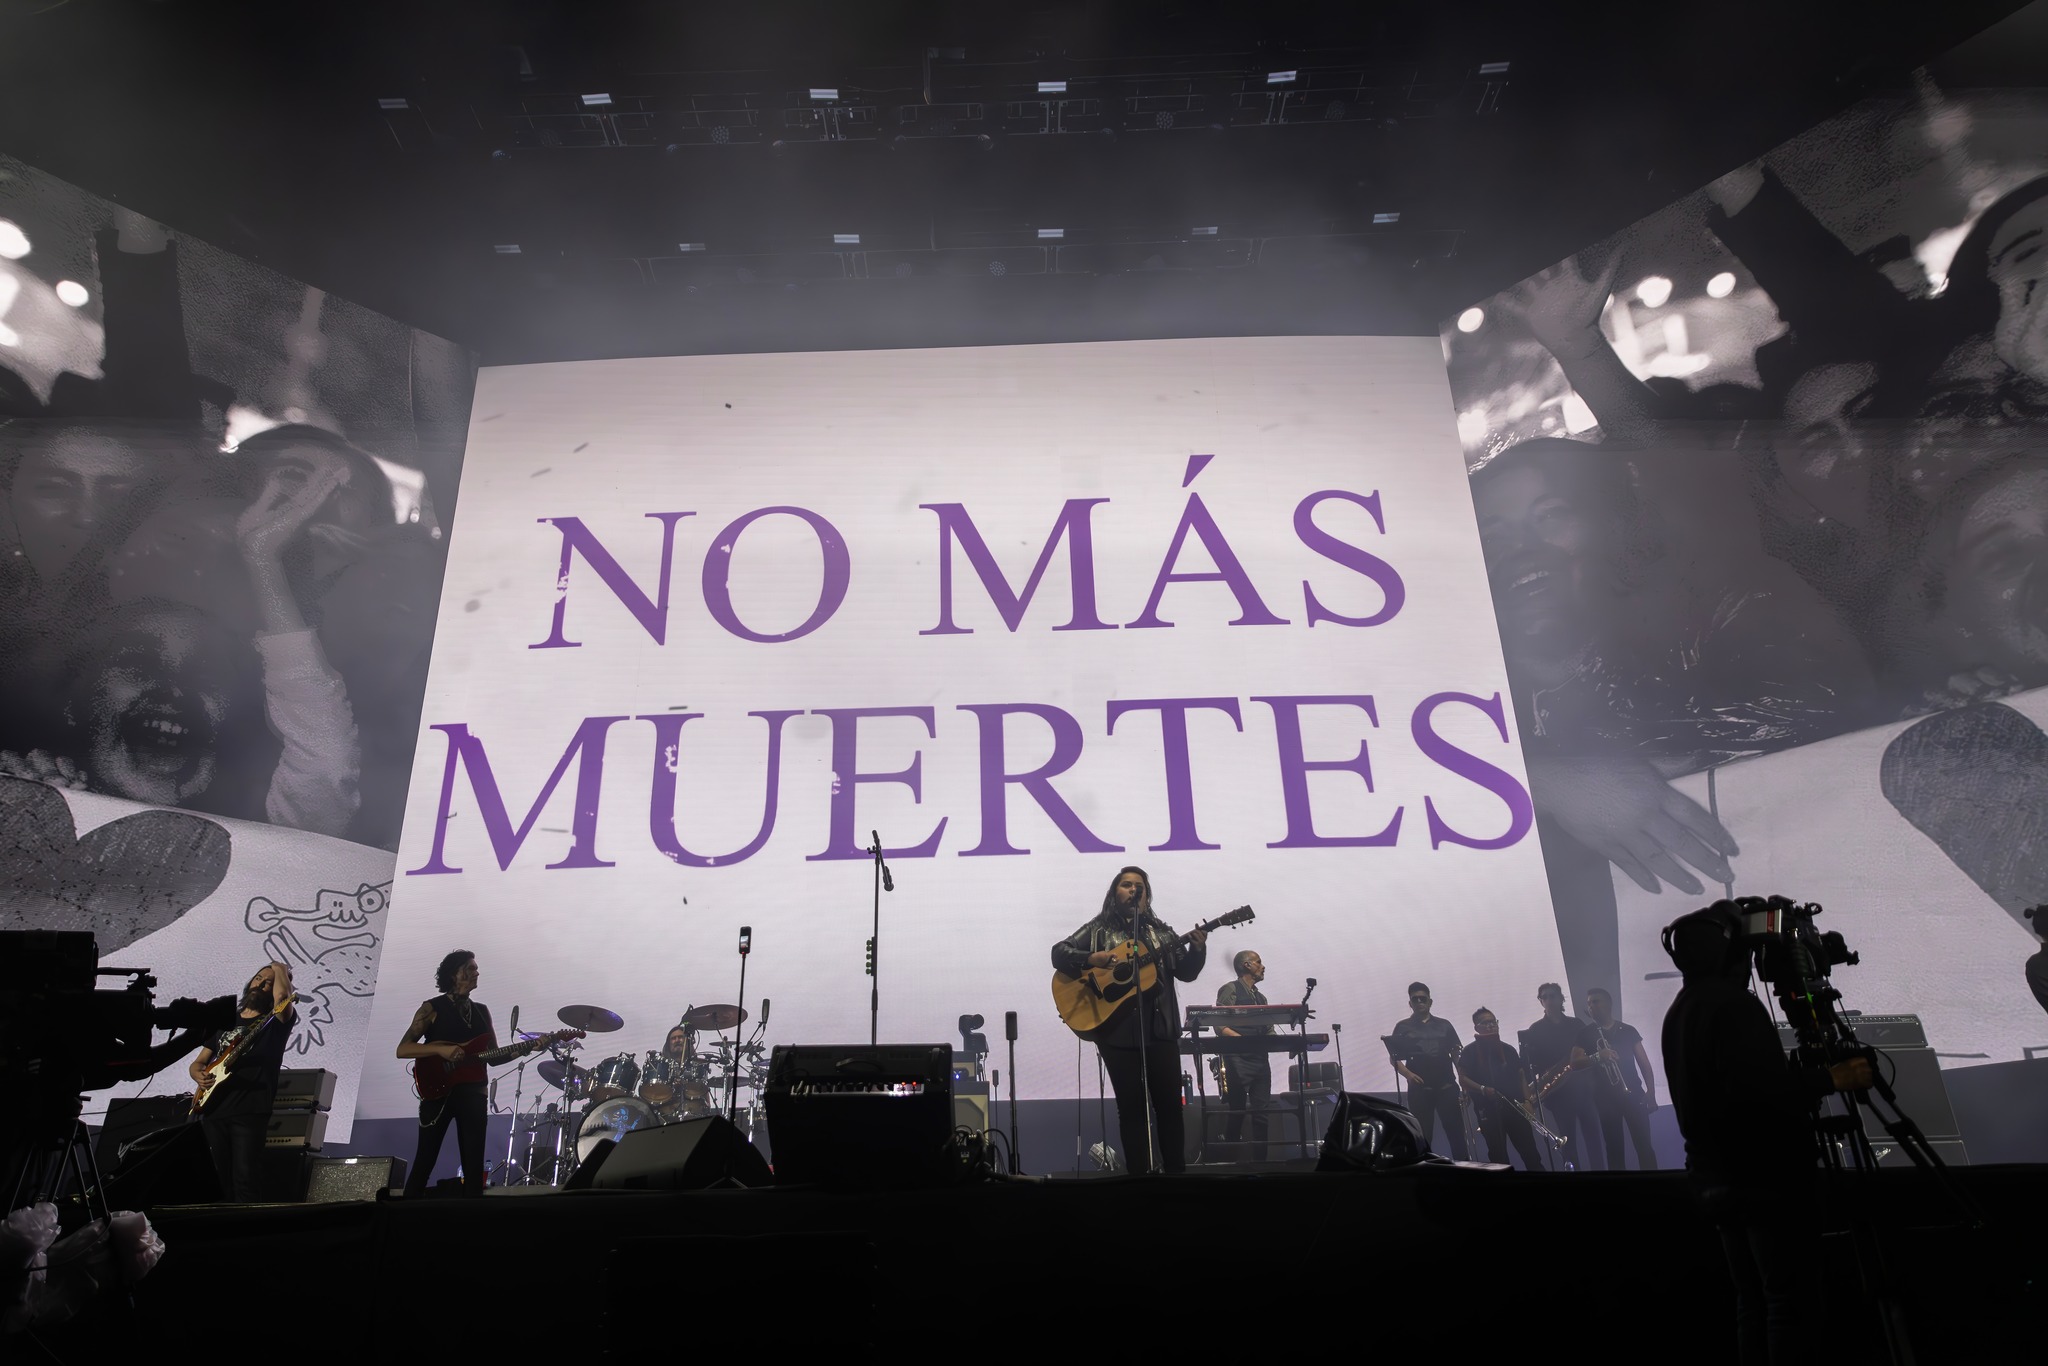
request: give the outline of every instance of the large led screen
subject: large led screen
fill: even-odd
[[[1562,970],[1473,515],[1435,340],[1298,338],[627,360],[491,369],[481,375],[374,1015],[360,1114],[412,1114],[404,1068],[376,1056],[397,1040],[448,950],[473,950],[501,1031],[515,1004],[529,1029],[571,1003],[614,1010],[626,1028],[587,1045],[586,1057],[657,1048],[686,1007],[739,999],[738,930],[752,927],[744,1005],[772,1008],[767,1042],[864,1042],[870,1028],[871,832],[879,832],[896,885],[881,897],[878,1030],[883,1041],[952,1041],[960,1014],[1020,1014],[1019,1095],[1074,1095],[1082,1050],[1051,1007],[1049,946],[1095,914],[1121,866],[1149,869],[1161,918],[1180,930],[1244,904],[1257,919],[1216,936],[1189,1002],[1212,999],[1238,950],[1261,952],[1271,1000],[1297,1000],[1313,976],[1318,1029],[1346,1025],[1347,1064],[1369,1081],[1388,1074],[1378,1036],[1406,1013],[1406,984],[1426,979],[1447,1018],[1518,1002]]]

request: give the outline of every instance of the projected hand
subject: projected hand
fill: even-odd
[[[344,482],[346,471],[332,467],[305,478],[294,471],[272,470],[256,499],[240,514],[236,526],[237,543],[248,560],[276,560],[332,494]]]
[[[41,749],[33,749],[22,753],[0,750],[0,775],[42,782],[55,787],[81,791],[91,790],[86,773],[69,758],[54,756]]]
[[[1929,688],[1902,710],[1900,720],[1993,700],[2024,690],[2027,685],[2020,678],[1990,666],[1951,674],[1940,688]]]
[[[1597,327],[1622,259],[1618,250],[1590,277],[1582,271],[1577,256],[1540,272],[1498,298],[1495,306],[1522,320],[1539,342],[1554,353],[1567,353],[1595,343],[1605,345]]]
[[[1691,896],[1703,892],[1702,884],[1680,864],[1688,864],[1717,883],[1733,881],[1727,859],[1740,853],[1735,840],[1706,810],[1675,789],[1642,760],[1629,756],[1529,757],[1532,796],[1538,807],[1578,840],[1606,858],[1650,894],[1661,892],[1661,879]]]

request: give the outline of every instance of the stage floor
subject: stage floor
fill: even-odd
[[[1291,1359],[1341,1346],[1347,1356],[1422,1345],[1509,1359],[1535,1351],[1702,1362],[1731,1360],[1730,1293],[1714,1232],[1698,1220],[1685,1177],[1678,1173],[1558,1175],[1416,1169],[1383,1175],[1296,1173],[1035,1181],[879,1192],[778,1188],[677,1193],[544,1191],[322,1205],[164,1207],[152,1212],[168,1253],[136,1292],[132,1320],[74,1327],[49,1339],[60,1360],[94,1360],[132,1334],[140,1345],[178,1341],[204,1320],[290,1360],[374,1360],[448,1344],[463,1359],[632,1360],[708,1348],[901,1350],[912,1359],[995,1360],[1117,1352],[1116,1335],[1133,1330],[1171,1359],[1209,1359],[1219,1348]],[[1974,1359],[1975,1346],[2025,1342],[2040,1325],[2047,1256],[2035,1225],[2048,1193],[2048,1166],[1959,1168],[1953,1177],[1993,1220],[1983,1232],[1962,1229],[1924,1172],[1883,1170],[1855,1182],[1881,1233],[1922,1362]],[[1855,1309],[1856,1262],[1843,1237],[1827,1239],[1842,1362],[1883,1360],[1870,1320]]]

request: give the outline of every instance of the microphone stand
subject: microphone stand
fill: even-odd
[[[880,896],[884,890],[893,892],[893,879],[885,860],[878,832],[871,830],[872,841],[869,851],[873,857],[874,869],[873,915],[871,937],[868,943],[868,971],[871,978],[870,1023],[870,1043],[873,1047],[878,1041],[878,1021],[879,999],[878,987],[879,933],[879,908]]]
[[[740,1037],[738,1030],[740,1021],[735,1021],[735,1050],[732,1062],[729,1066],[727,1082],[728,1090],[727,1119],[730,1124],[736,1122],[736,1107],[738,1072],[738,1054],[737,1043]],[[740,968],[740,980],[738,1004],[740,1010],[744,1012],[744,988],[747,960],[750,951],[751,937],[750,927],[743,927],[739,944]]]
[[[1018,1035],[1017,1012],[1006,1012],[1006,1033],[1008,1044],[1010,1147],[1009,1167],[1012,1175],[1021,1174],[1021,1163],[1018,1151],[1018,1114],[1017,1109],[1015,1047]]]
[[[1140,989],[1135,992],[1139,1035],[1139,1049],[1141,1068],[1141,1089],[1140,1102],[1145,1121],[1147,1172],[1154,1171],[1153,1154],[1159,1146],[1155,1129],[1155,1114],[1149,1080],[1149,1021],[1146,1014],[1146,994]],[[1150,946],[1143,933],[1146,913],[1139,905],[1133,909],[1132,939],[1139,947],[1139,952]],[[1142,978],[1140,970],[1133,973],[1133,987],[1140,987]],[[1163,957],[1156,971],[1168,970]],[[1127,1169],[1135,1173],[1135,1167],[1127,1165]],[[1162,1152],[1160,1165],[1164,1166]]]

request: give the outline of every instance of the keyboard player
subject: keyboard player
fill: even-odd
[[[1249,1117],[1252,1145],[1248,1153],[1251,1161],[1265,1161],[1268,1154],[1268,1115],[1271,1093],[1271,1062],[1266,1052],[1223,1055],[1219,1060],[1221,1083],[1229,1113],[1224,1135],[1228,1153],[1237,1155]],[[1219,1007],[1262,1006],[1269,1003],[1258,986],[1266,974],[1262,960],[1255,951],[1244,950],[1232,959],[1237,976],[1219,988],[1215,1002]],[[1231,1027],[1217,1026],[1217,1034],[1232,1037],[1272,1035],[1273,1025],[1244,1023]]]

